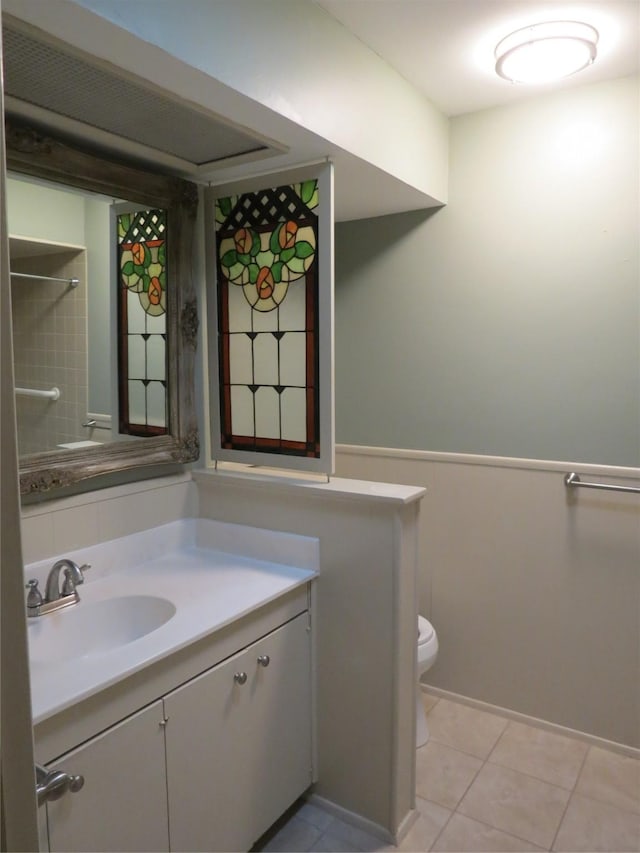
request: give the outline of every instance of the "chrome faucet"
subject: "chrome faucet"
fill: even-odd
[[[64,558],[57,561],[50,570],[46,583],[45,592],[45,602],[50,602],[58,600],[66,595],[73,594],[76,586],[81,585],[84,581],[83,570],[89,568],[86,564],[80,568],[75,562],[68,558]],[[64,575],[65,579],[63,585],[62,590],[60,590],[59,579],[60,571],[64,568]]]
[[[31,580],[26,584],[29,590],[26,603],[28,616],[33,617],[57,610],[79,602],[79,597],[76,587],[84,582],[83,572],[91,567],[88,563],[80,566],[68,558],[64,558],[57,561],[52,567],[47,578],[44,599],[39,590],[37,580]],[[60,588],[60,572],[64,568],[64,580]]]

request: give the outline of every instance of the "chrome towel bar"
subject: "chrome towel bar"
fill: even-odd
[[[564,482],[567,487],[579,487],[603,490],[623,492],[640,494],[640,487],[628,486],[614,484],[610,484],[587,482],[582,481],[577,473],[573,472],[565,475]]]
[[[16,277],[33,280],[44,281],[52,281],[65,283],[74,288],[79,285],[79,279],[75,277],[60,277],[25,273],[14,271],[10,272],[11,277]]]

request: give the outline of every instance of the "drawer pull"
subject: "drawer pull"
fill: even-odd
[[[244,672],[236,672],[234,675],[234,682],[240,685],[246,684],[247,679],[247,674]]]
[[[258,664],[262,666],[262,667],[266,667],[269,666],[270,660],[270,659],[269,655],[260,655],[257,659]]]

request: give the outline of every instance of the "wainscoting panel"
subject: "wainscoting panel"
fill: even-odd
[[[582,489],[570,491],[564,486],[564,474],[574,469],[561,463],[347,446],[338,446],[336,464],[338,476],[423,486],[428,490],[420,509],[420,561],[418,587],[420,611],[434,623],[440,642],[439,659],[424,679],[435,687],[630,746],[640,747],[640,495]],[[580,466],[583,479],[639,485],[640,472],[633,469]]]

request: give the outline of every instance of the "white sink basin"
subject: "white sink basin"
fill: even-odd
[[[67,608],[30,619],[28,632],[30,660],[32,665],[45,665],[103,654],[133,642],[151,633],[166,623],[176,612],[175,604],[164,598],[146,595],[127,595],[86,603],[82,601]]]
[[[94,566],[79,589],[80,602],[64,609],[28,619],[32,716],[36,726],[57,714],[205,638],[312,580],[319,564],[319,543],[314,539],[200,519],[186,519],[70,552],[69,559]],[[25,579],[38,578],[42,590],[57,554],[25,567]]]

